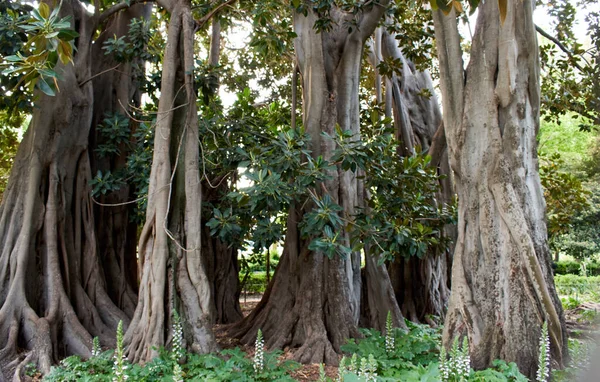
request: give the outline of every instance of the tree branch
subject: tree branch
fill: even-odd
[[[141,3],[153,2],[156,0],[130,0],[130,3],[124,2],[118,3],[107,9],[98,16],[98,25],[107,19],[107,18],[121,10],[128,8],[136,4]]]
[[[385,11],[388,7],[390,0],[382,0],[378,1],[375,1],[372,8],[369,11],[365,12],[363,17],[359,25],[359,32],[362,39],[364,41],[373,33]]]
[[[201,18],[202,19],[196,20],[197,25],[196,30],[200,28],[208,21],[218,12],[223,8],[227,6],[231,5],[237,1],[238,0],[229,0],[217,6],[206,15]]]
[[[80,83],[77,85],[80,87],[82,86],[93,79],[99,76],[109,72],[118,68],[121,64],[120,63],[115,66],[111,68],[109,68],[93,75]]]
[[[535,25],[535,28],[538,33],[552,42],[557,46],[565,53],[570,57],[568,58],[574,58],[574,54],[560,41],[556,38],[546,32],[537,25]],[[577,62],[573,62],[574,66],[581,71],[583,71],[583,69]]]

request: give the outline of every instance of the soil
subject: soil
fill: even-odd
[[[226,334],[227,325],[215,325],[214,330],[218,345],[222,349],[229,349],[237,347],[247,353],[249,357],[253,357],[254,351],[253,346],[241,344],[238,339],[228,337]],[[318,381],[320,374],[319,364],[302,364],[299,368],[289,373],[293,378],[299,381]],[[245,316],[250,313],[260,300],[261,295],[248,295],[246,298],[242,297],[240,301],[242,311]],[[338,371],[337,367],[331,366],[324,366],[326,376],[333,379],[337,378]],[[293,359],[294,351],[288,348],[284,348],[281,360]]]

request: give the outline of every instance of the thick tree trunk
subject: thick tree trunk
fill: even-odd
[[[85,80],[91,76],[90,53],[91,42],[95,28],[95,19],[89,16],[77,1],[63,1],[61,15],[71,15],[80,35],[73,65],[58,65],[60,91],[55,97],[39,96],[32,120],[19,149],[0,211],[0,368],[7,379],[14,373],[17,378],[23,365],[33,361],[42,372],[48,372],[51,364],[67,354],[89,355],[92,336],[99,336],[103,344],[114,344],[114,330],[119,320],[127,321],[127,317],[113,302],[106,291],[102,268],[98,259],[93,210],[88,183],[91,175],[88,148],[88,136],[91,124],[93,99],[92,83]]]
[[[268,347],[282,348],[286,346],[298,347],[294,357],[301,362],[324,362],[337,365],[339,349],[346,339],[359,336],[358,327],[360,312],[360,255],[354,252],[346,260],[336,255],[330,259],[322,253],[308,250],[310,239],[301,238],[298,226],[305,212],[298,206],[293,206],[289,213],[284,251],[272,281],[257,308],[237,326],[232,329],[232,334],[241,337],[243,343],[252,343],[258,329],[262,329]],[[314,27],[317,17],[311,12],[306,16],[295,14],[294,25],[297,36],[295,46],[303,87],[303,120],[305,129],[310,136],[312,156],[328,158],[332,155],[335,143],[323,137],[322,131],[334,136],[337,123],[342,130],[349,130],[359,136],[359,111],[358,92],[361,58],[365,40],[373,31],[384,10],[385,4],[380,4],[360,16],[359,27],[349,33],[345,23],[350,16],[332,7],[331,16],[337,24],[332,31],[317,33]],[[351,219],[364,197],[364,186],[355,173],[338,170],[330,172],[331,179],[324,182],[319,193],[328,194],[343,210],[344,217]],[[397,306],[392,310],[397,326],[403,321]],[[384,294],[379,290],[378,298],[389,298],[394,305],[393,293]],[[347,246],[350,241],[345,231],[342,236]],[[388,313],[378,312],[379,320]]]
[[[203,353],[215,350],[217,345],[211,328],[213,307],[210,285],[202,262],[201,251],[201,192],[199,166],[198,128],[196,96],[193,86],[194,57],[193,52],[195,22],[193,18],[189,1],[160,2],[170,13],[167,43],[163,64],[161,91],[155,137],[154,158],[151,172],[146,220],[139,242],[139,256],[142,261],[140,290],[137,309],[125,337],[130,359],[134,361],[147,361],[157,354],[157,349],[169,342],[171,335],[169,326],[172,310],[176,309],[182,318],[184,325],[184,337],[190,350]]]
[[[114,173],[125,167],[129,150],[127,144],[122,144],[119,148],[119,154],[109,157],[104,157],[95,152],[95,148],[102,144],[102,137],[97,131],[97,126],[101,124],[106,115],[117,113],[128,116],[130,103],[139,106],[140,102],[139,81],[135,76],[133,66],[142,62],[126,62],[120,63],[111,55],[104,54],[103,43],[109,38],[127,36],[131,20],[140,18],[149,19],[152,5],[138,4],[122,11],[109,20],[106,27],[95,42],[92,51],[92,73],[99,74],[93,79],[94,101],[92,123],[89,140],[92,174],[100,170],[104,173],[108,171]],[[130,218],[131,206],[128,202],[134,199],[134,193],[130,185],[124,185],[121,189],[99,197],[94,206],[95,223],[99,254],[106,278],[109,295],[129,317],[133,316],[137,302],[137,223]],[[135,129],[135,121],[130,121],[131,130]]]
[[[212,297],[215,308],[215,323],[220,324],[231,324],[239,321],[243,316],[239,301],[241,291],[239,288],[239,266],[237,256],[237,250],[216,238],[211,237],[209,228],[203,225],[203,232],[202,243],[203,253],[206,263],[207,274],[209,279],[212,290]]]
[[[455,15],[445,16],[438,12],[434,15],[444,106],[444,119],[452,168],[455,174],[459,201],[458,234],[452,271],[452,294],[444,328],[444,345],[449,346],[455,337],[468,335],[472,362],[475,368],[485,368],[496,358],[516,362],[522,372],[533,379],[537,368],[538,346],[542,323],[548,321],[552,356],[558,366],[562,365],[566,357],[567,345],[563,312],[555,290],[551,272],[544,213],[545,207],[539,178],[536,151],[536,135],[539,125],[539,69],[535,29],[532,19],[533,1],[508,0],[506,20],[501,22],[497,1],[481,2],[468,68],[464,75]]]

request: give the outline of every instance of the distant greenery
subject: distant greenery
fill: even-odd
[[[600,276],[589,276],[589,277],[573,275],[557,275],[555,278],[555,284],[557,289],[557,293],[563,298],[563,304],[568,309],[579,306],[582,302],[593,301],[600,301]]]
[[[543,122],[538,139],[539,143],[540,171],[541,179],[545,192],[547,207],[548,231],[551,248],[555,255],[568,255],[579,261],[598,261],[600,254],[600,227],[597,223],[600,219],[600,187],[598,183],[598,174],[600,174],[600,137],[597,130],[585,131],[581,129],[587,124],[580,118],[573,118],[575,114],[562,116],[558,123]],[[564,273],[574,273],[570,270]],[[561,269],[556,273],[563,273]]]
[[[581,165],[585,159],[589,157],[589,151],[595,139],[596,132],[592,131],[583,131],[579,128],[583,123],[581,118],[576,118],[575,114],[563,116],[560,120],[561,123],[542,121],[540,131],[538,138],[539,143],[538,147],[538,151],[548,156],[559,153],[564,162],[564,169],[571,172],[575,171],[581,175]]]
[[[574,275],[581,276],[584,270],[587,276],[600,276],[600,262],[592,260],[585,261],[585,262],[570,260],[562,260],[556,263],[556,267],[554,271],[555,275]]]
[[[584,185],[590,191],[587,198],[589,203],[586,208],[576,213],[569,225],[569,229],[565,232],[557,236],[554,241],[554,247],[561,252],[569,255],[580,261],[587,260],[599,262],[600,260],[600,184],[594,182],[590,182]]]

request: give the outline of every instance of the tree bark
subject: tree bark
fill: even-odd
[[[129,147],[125,144],[120,145],[118,155],[104,157],[95,152],[96,147],[103,143],[101,135],[97,131],[97,126],[101,124],[106,115],[115,113],[130,115],[129,104],[139,106],[141,97],[138,80],[134,74],[134,65],[144,65],[137,57],[133,62],[120,63],[111,55],[107,55],[102,48],[107,38],[128,36],[130,22],[137,18],[149,19],[152,6],[148,4],[137,4],[118,13],[108,20],[107,25],[94,44],[92,51],[92,74],[103,73],[93,79],[94,98],[92,124],[89,141],[92,175],[98,171],[114,173],[126,166]],[[130,185],[124,185],[121,189],[98,197],[99,202],[94,205],[95,224],[99,255],[106,276],[108,293],[117,304],[129,317],[133,316],[137,302],[138,277],[137,264],[137,223],[131,219],[131,204],[127,203],[135,198],[134,191]],[[136,122],[131,120],[130,125],[133,133]]]
[[[301,238],[298,223],[310,207],[293,205],[289,213],[284,250],[273,279],[261,301],[253,312],[239,324],[231,329],[231,334],[240,337],[243,343],[252,343],[259,328],[263,331],[267,347],[271,348],[296,347],[295,360],[306,363],[324,362],[337,365],[339,348],[347,339],[359,336],[358,327],[360,312],[360,253],[353,253],[346,259],[336,256],[329,258],[319,251],[309,251],[310,238]],[[342,130],[348,130],[359,136],[359,110],[358,93],[361,59],[365,41],[374,30],[388,2],[384,2],[360,14],[359,27],[349,32],[346,23],[351,16],[333,7],[330,13],[335,25],[331,31],[317,32],[314,27],[317,16],[310,10],[307,16],[295,13],[294,26],[297,37],[295,47],[303,88],[303,120],[305,129],[311,137],[310,149],[313,157],[331,158],[335,143],[323,137],[322,131],[334,136],[337,123]],[[330,173],[331,179],[326,181],[318,192],[329,195],[343,210],[344,217],[350,219],[364,199],[364,185],[355,173],[343,171],[339,168]],[[398,308],[393,311],[397,326],[403,321]],[[345,245],[350,243],[348,233],[342,232]]]
[[[498,1],[481,2],[468,68],[464,73],[455,15],[434,14],[444,108],[444,119],[451,163],[455,176],[459,200],[458,233],[452,270],[452,293],[443,333],[444,344],[448,347],[455,337],[468,336],[472,363],[477,370],[486,367],[496,358],[516,362],[521,372],[533,379],[537,368],[538,346],[542,323],[547,320],[551,339],[551,354],[557,366],[562,366],[568,351],[563,313],[552,279],[545,221],[545,206],[539,178],[536,150],[536,136],[539,126],[539,68],[535,28],[532,20],[533,2],[508,0],[505,22],[500,21]]]
[[[169,327],[172,309],[176,309],[183,320],[185,341],[190,350],[201,354],[217,349],[212,327],[214,309],[209,281],[201,258],[201,191],[199,165],[198,122],[196,103],[196,94],[193,87],[194,51],[194,34],[195,25],[189,0],[158,2],[170,12],[170,18],[166,49],[164,58],[160,98],[154,145],[154,156],[150,180],[146,218],[139,242],[139,256],[142,261],[140,290],[137,308],[124,340],[128,348],[129,359],[136,362],[146,361],[157,355],[157,349],[168,344],[172,336]]]
[[[14,372],[17,380],[23,365],[33,362],[42,373],[48,372],[51,364],[61,357],[72,354],[90,355],[92,336],[99,336],[103,344],[110,345],[114,343],[114,331],[119,320],[127,322],[128,318],[113,302],[107,292],[102,268],[97,255],[97,240],[94,230],[94,216],[88,183],[91,177],[88,147],[88,138],[92,120],[93,84],[87,80],[91,74],[91,53],[92,39],[96,28],[97,16],[90,16],[77,0],[62,2],[61,17],[70,15],[79,33],[73,64],[66,65],[58,64],[56,70],[61,75],[60,90],[54,98],[39,94],[30,125],[19,148],[0,210],[0,369],[8,380]]]

